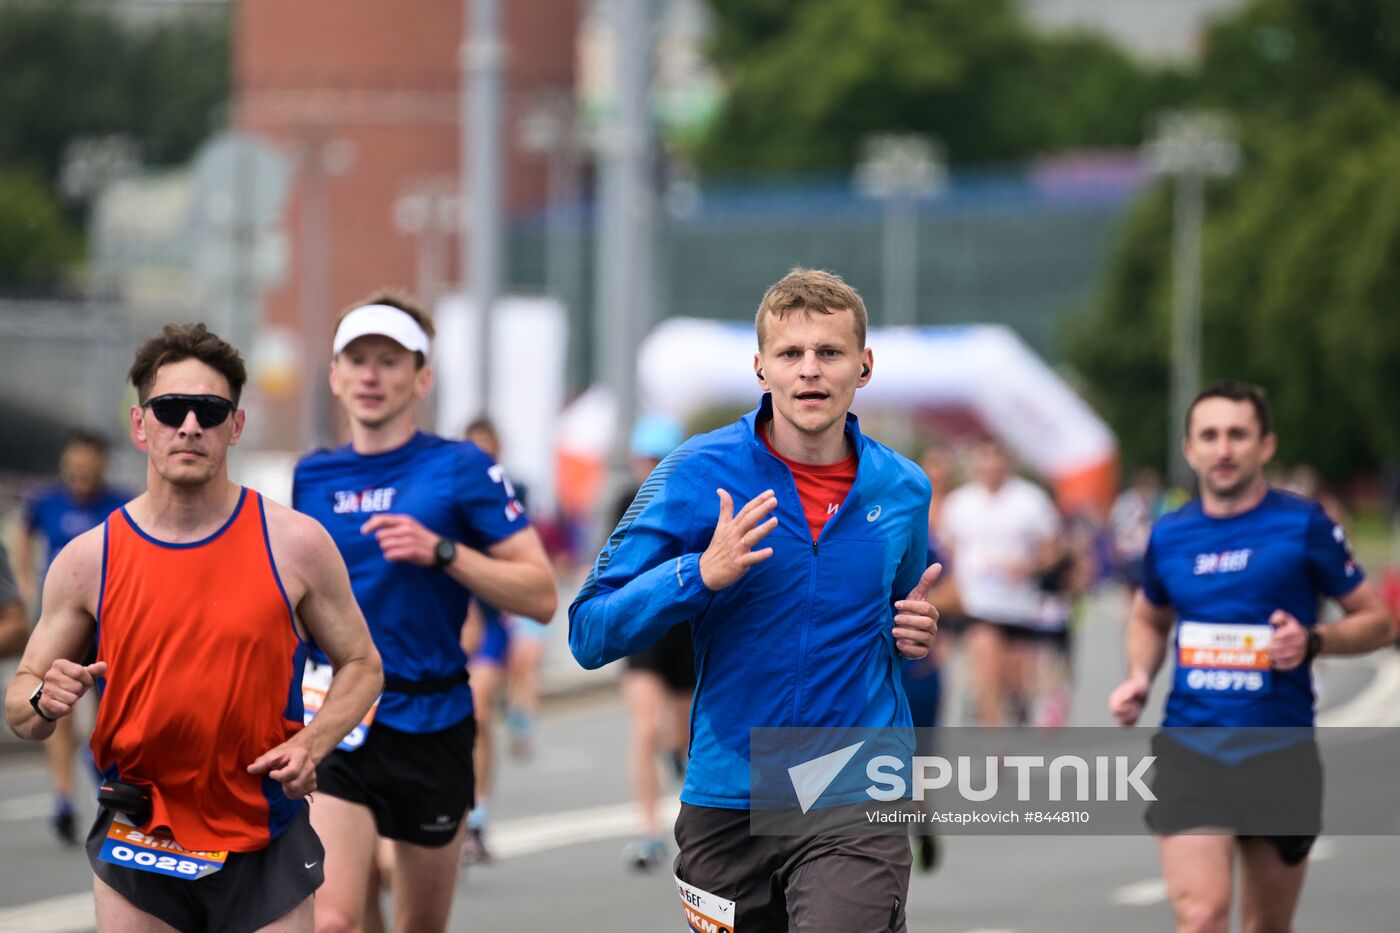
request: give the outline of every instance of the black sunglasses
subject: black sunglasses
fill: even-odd
[[[211,428],[224,423],[235,409],[234,403],[223,397],[212,395],[167,394],[147,400],[141,407],[149,407],[158,421],[165,425],[177,428],[183,424],[189,411],[193,411],[200,426],[204,428]]]

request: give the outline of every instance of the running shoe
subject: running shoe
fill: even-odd
[[[463,844],[462,859],[463,864],[472,865],[479,865],[492,863],[493,859],[485,843],[483,830],[478,828],[469,828]]]
[[[913,841],[915,866],[920,873],[932,873],[939,865],[941,858],[941,843],[937,835],[920,833],[915,835]]]
[[[506,719],[507,730],[510,736],[510,749],[512,757],[518,761],[527,761],[533,756],[533,736],[534,726],[532,718],[527,712],[514,708],[507,710]]]
[[[51,819],[53,830],[60,842],[69,847],[76,846],[79,842],[77,834],[75,812],[71,802],[64,800],[57,803]]]
[[[623,853],[624,859],[630,867],[637,871],[648,872],[659,868],[666,862],[668,854],[667,849],[663,841],[658,838],[642,838],[633,841],[626,846]]]

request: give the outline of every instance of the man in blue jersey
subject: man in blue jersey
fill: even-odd
[[[385,293],[353,306],[340,318],[334,338],[330,385],[348,416],[351,442],[342,448],[312,452],[296,468],[293,497],[296,508],[318,519],[331,532],[350,571],[352,586],[383,658],[386,687],[370,724],[353,735],[318,768],[319,791],[311,818],[326,847],[326,883],[317,896],[316,915],[318,929],[360,929],[368,891],[372,898],[377,838],[393,841],[394,930],[440,930],[446,926],[456,876],[464,815],[472,804],[475,721],[460,633],[472,596],[501,609],[547,622],[556,610],[557,594],[544,550],[499,467],[475,445],[417,431],[414,408],[429,392],[431,320],[414,302]]]
[[[26,504],[15,554],[15,570],[26,601],[37,609],[42,573],[35,570],[34,560],[37,542],[42,539],[45,556],[43,567],[48,568],[59,551],[77,536],[102,523],[108,515],[133,498],[132,493],[109,486],[106,480],[107,440],[96,434],[79,430],[67,436],[59,460],[59,483],[43,490]],[[64,717],[44,745],[54,794],[54,808],[51,824],[59,839],[68,845],[77,845],[73,797],[77,742],[72,717]]]
[[[1278,745],[1275,733],[1248,735],[1249,727],[1311,727],[1315,719],[1310,662],[1319,655],[1356,655],[1386,645],[1392,628],[1389,615],[1352,556],[1342,532],[1316,503],[1269,488],[1263,473],[1277,446],[1265,397],[1259,388],[1227,380],[1201,391],[1188,411],[1183,452],[1200,481],[1200,498],[1156,522],[1144,557],[1141,587],[1135,595],[1127,630],[1128,676],[1109,698],[1111,711],[1123,726],[1136,723],[1170,644],[1177,658],[1160,739],[1168,739],[1171,727],[1224,727],[1241,730],[1225,740],[1235,748],[1200,748],[1206,737],[1172,743],[1169,757],[1159,757],[1148,824],[1158,836],[1160,858],[1179,930],[1228,931],[1236,852],[1242,868],[1242,927],[1247,930],[1289,930],[1305,874],[1307,856],[1316,836],[1256,836],[1229,832],[1244,815],[1238,805],[1221,806],[1221,797],[1237,792],[1244,760],[1281,754],[1288,782],[1312,787],[1308,818],[1319,809],[1317,756],[1311,742]],[[1345,614],[1335,622],[1318,622],[1320,597],[1336,599]],[[1240,752],[1238,746],[1252,743],[1261,747]]]
[[[0,544],[0,659],[20,654],[27,642],[28,630],[24,609],[18,586],[5,549]]]
[[[758,408],[736,423],[684,443],[654,470],[615,529],[570,610],[570,646],[587,669],[643,651],[679,622],[691,623],[698,677],[692,713],[690,757],[675,834],[680,851],[674,868],[687,910],[700,904],[745,931],[840,929],[902,931],[912,852],[905,836],[757,836],[750,834],[750,727],[910,727],[910,710],[899,682],[899,656],[923,657],[931,646],[938,612],[924,599],[940,568],[925,566],[930,486],[916,465],[862,434],[850,409],[856,390],[870,380],[874,358],[865,343],[867,317],[860,295],[831,273],[796,268],[766,292],[756,317],[755,375],[764,394]]]

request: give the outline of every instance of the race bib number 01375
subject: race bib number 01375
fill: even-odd
[[[186,880],[196,880],[223,869],[229,852],[197,852],[184,849],[168,834],[161,832],[145,833],[134,826],[124,814],[115,814],[98,858],[111,864]]]
[[[1272,629],[1268,624],[1226,624],[1185,621],[1178,626],[1177,641],[1178,650],[1175,688],[1190,694],[1249,696],[1268,690],[1271,684],[1272,660],[1269,651]]]

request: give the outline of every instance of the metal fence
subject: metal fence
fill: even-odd
[[[1066,318],[1089,302],[1103,270],[1117,227],[1142,181],[1134,171],[1049,182],[1030,168],[1005,171],[955,174],[941,197],[918,203],[913,265],[916,321],[925,324],[988,322],[1009,325],[1053,364],[1061,358],[1061,335]],[[874,324],[883,323],[887,274],[883,266],[881,204],[856,193],[847,179],[821,179],[802,183],[766,181],[700,190],[666,213],[660,232],[659,302],[653,320],[679,315],[730,320],[751,318],[765,288],[796,264],[837,270],[863,294]],[[578,387],[595,377],[591,354],[594,314],[590,274],[595,247],[587,210],[564,206],[573,222],[549,224],[547,215],[525,221],[514,231],[510,252],[512,285],[528,290],[559,290],[551,279],[572,283],[561,296],[572,309],[571,385]],[[560,252],[577,274],[558,276]]]

